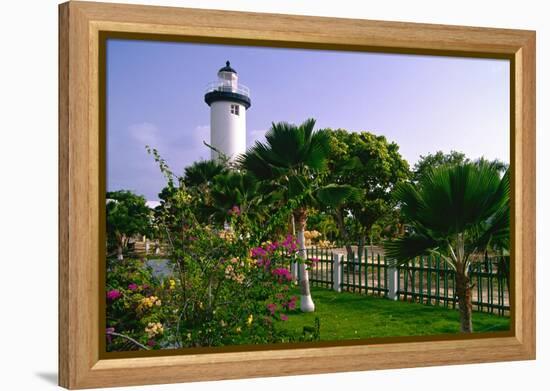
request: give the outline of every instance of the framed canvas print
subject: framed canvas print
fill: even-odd
[[[70,1],[59,6],[60,263],[59,382],[68,389],[517,360],[535,359],[535,32],[529,31],[96,3]]]

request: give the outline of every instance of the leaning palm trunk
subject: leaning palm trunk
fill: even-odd
[[[349,242],[349,240],[347,232],[345,227],[343,213],[341,209],[338,209],[335,214],[335,218],[340,234],[341,237],[344,242],[345,248],[346,248],[347,256],[348,260],[353,258],[353,250]]]
[[[117,234],[117,243],[118,241],[117,248],[117,260],[122,260],[124,259],[123,255],[123,251],[126,245],[127,241],[126,235],[124,234]]]
[[[470,333],[473,331],[472,322],[472,293],[470,285],[470,281],[469,277],[464,274],[458,271],[455,276],[456,287],[456,291],[458,298],[458,305],[460,317],[460,331],[464,333]]]
[[[295,285],[296,284],[298,279],[298,265],[296,262],[292,262],[291,265],[291,273],[292,281]],[[292,213],[291,218],[291,232],[292,236],[296,236],[296,227],[294,215]]]
[[[316,309],[314,303],[311,297],[307,265],[304,263],[300,263],[300,288],[301,302],[300,307],[302,312],[312,312]],[[307,213],[305,208],[300,208],[294,213],[297,232],[297,239],[299,251],[298,254],[304,261],[307,257],[305,243],[305,237],[304,233],[307,219]]]

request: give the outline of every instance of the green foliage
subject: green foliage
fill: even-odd
[[[441,151],[437,151],[436,153],[423,156],[421,155],[418,161],[414,166],[412,179],[414,182],[418,182],[432,170],[445,165],[459,165],[473,162],[468,158],[466,157],[464,153],[452,150],[447,154]],[[508,168],[507,164],[499,160],[492,160],[490,161],[482,157],[474,162],[473,163],[480,165],[488,165],[495,169],[500,173],[504,173]]]
[[[444,165],[456,165],[465,163],[469,161],[466,157],[464,153],[452,150],[447,154],[441,151],[437,151],[435,154],[421,155],[419,159],[413,168],[413,181],[418,182],[428,174],[432,170]]]
[[[329,170],[325,179],[326,182],[350,187],[355,189],[353,196],[339,200],[328,200],[321,198],[322,204],[326,210],[333,214],[335,220],[338,224],[341,238],[344,242],[363,241],[365,237],[370,235],[373,225],[379,220],[392,214],[395,204],[391,194],[395,185],[407,179],[410,175],[408,164],[401,156],[397,144],[388,142],[385,137],[366,132],[349,132],[342,129],[328,131],[330,135],[330,151],[328,164]]]
[[[293,340],[300,337],[275,329],[276,322],[284,322],[288,313],[294,311],[297,298],[290,295],[291,276],[288,270],[290,262],[305,262],[297,257],[295,238],[287,237],[284,241],[261,243],[259,232],[266,230],[254,211],[259,209],[258,182],[254,176],[219,167],[215,162],[196,164],[187,170],[184,177],[175,177],[156,150],[150,150],[167,180],[167,185],[159,195],[161,202],[155,211],[155,223],[162,240],[168,247],[167,255],[172,272],[169,277],[157,282],[149,280],[147,294],[154,295],[153,300],[135,293],[129,295],[124,284],[136,284],[130,281],[132,276],[110,280],[108,290],[125,293],[108,303],[109,329],[108,337],[110,349],[116,350],[131,344],[139,349],[215,346],[248,343],[272,343]]]
[[[221,163],[215,160],[207,160],[205,161],[199,161],[194,163],[190,166],[185,168],[183,180],[187,187],[199,187],[211,184],[213,180],[216,176],[227,172],[227,168]]]
[[[120,252],[126,247],[128,239],[133,236],[139,234],[144,235],[149,233],[151,229],[151,210],[147,207],[145,198],[129,191],[119,190],[121,191],[107,192],[106,216],[107,228],[108,247],[112,248],[118,245]]]
[[[244,154],[240,157],[239,161],[242,167],[266,184],[266,190],[270,189],[275,199],[279,199],[282,204],[292,200],[302,205],[310,205],[314,202],[314,192],[318,187],[320,175],[326,167],[327,158],[329,150],[329,134],[325,131],[314,131],[315,120],[310,119],[298,126],[283,122],[273,123],[266,135],[266,143],[258,142]]]
[[[284,122],[274,123],[266,135],[266,143],[256,142],[254,146],[238,159],[244,168],[252,172],[258,178],[264,180],[271,180],[278,179],[290,172],[304,180],[306,174],[310,171],[322,171],[326,166],[326,158],[329,148],[329,134],[324,131],[314,131],[315,120],[309,119],[299,126]]]
[[[121,260],[107,259],[107,295],[106,299],[107,315],[107,351],[132,350],[143,348],[152,348],[157,349],[164,345],[165,337],[164,333],[159,329],[153,335],[152,324],[163,323],[169,314],[166,306],[169,302],[169,297],[161,282],[153,276],[152,271],[143,260],[129,259]],[[150,328],[149,333],[145,330]]]
[[[166,179],[167,185],[159,194],[160,204],[152,214],[141,197],[127,191],[108,193],[107,214],[108,237],[112,247],[123,248],[131,236],[141,234],[154,235],[167,249],[163,255],[169,262],[170,274],[156,278],[144,260],[108,258],[107,287],[107,349],[112,351],[306,341],[325,339],[333,332],[334,321],[323,313],[326,303],[322,302],[316,314],[299,315],[298,302],[288,269],[291,263],[310,263],[299,256],[296,239],[288,234],[292,215],[302,239],[307,223],[327,235],[338,236],[348,243],[359,239],[361,248],[366,239],[394,238],[407,223],[408,234],[385,243],[386,253],[401,263],[421,254],[437,253],[456,269],[467,270],[471,254],[497,250],[503,253],[509,244],[509,179],[500,175],[507,165],[482,159],[472,163],[461,153],[426,155],[417,163],[412,184],[407,162],[401,156],[397,145],[368,132],[352,133],[342,130],[314,130],[315,121],[310,119],[299,125],[273,123],[264,143],[258,142],[238,159],[238,166],[227,159],[197,162],[186,168],[181,176],[174,174],[156,150],[147,147]]]
[[[444,165],[432,170],[416,185],[408,183],[399,185],[394,194],[401,207],[401,212],[412,229],[411,235],[385,243],[386,255],[401,261],[406,261],[414,257],[436,251],[454,267],[466,272],[472,253],[483,252],[493,240],[509,236],[510,203],[509,192],[509,177],[507,173],[501,178],[496,168],[488,164],[465,163],[458,165]]]

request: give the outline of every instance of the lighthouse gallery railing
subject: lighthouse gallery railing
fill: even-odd
[[[250,97],[250,91],[248,87],[244,85],[240,84],[235,87],[231,83],[227,83],[216,81],[217,82],[212,82],[208,84],[205,93],[217,91],[224,92],[229,92],[241,94],[245,96]]]

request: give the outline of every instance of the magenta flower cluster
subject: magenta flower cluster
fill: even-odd
[[[285,281],[290,281],[292,280],[292,276],[289,270],[285,268],[277,268],[272,271],[272,274],[277,277],[277,278],[280,283]]]
[[[268,303],[266,306],[271,315],[274,315],[276,310],[276,304],[272,303]]]
[[[107,292],[107,299],[113,301],[121,297],[122,295],[122,294],[118,289],[114,289]]]
[[[287,251],[292,252],[297,252],[298,248],[296,238],[292,235],[288,235],[282,243],[282,245]]]
[[[230,209],[228,210],[228,214],[231,215],[239,216],[241,214],[241,210],[240,210],[239,206],[235,205]]]
[[[284,304],[283,303],[283,307],[285,307],[289,310],[293,310],[296,309],[297,296],[292,296],[288,302]]]

